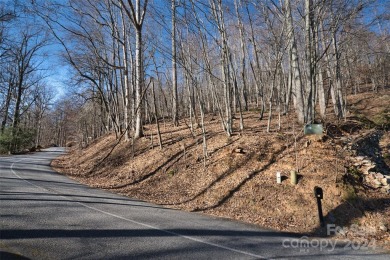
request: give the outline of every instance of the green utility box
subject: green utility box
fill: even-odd
[[[323,133],[323,125],[321,124],[306,124],[304,128],[304,134],[307,135],[322,135]]]

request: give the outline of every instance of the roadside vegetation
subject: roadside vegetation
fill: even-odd
[[[355,230],[338,238],[374,239],[382,246],[389,245],[390,196],[389,175],[390,132],[383,122],[374,123],[372,119],[378,115],[389,116],[387,111],[390,100],[390,90],[377,93],[364,93],[350,96],[347,101],[354,111],[350,110],[346,119],[339,121],[335,118],[323,122],[324,134],[320,136],[304,136],[303,131],[291,115],[282,117],[283,129],[279,129],[276,121],[272,126],[273,131],[267,132],[267,121],[259,121],[256,112],[243,112],[246,128],[228,138],[220,129],[220,125],[215,116],[208,115],[204,118],[207,129],[207,159],[203,157],[202,130],[198,127],[193,134],[187,126],[175,127],[169,122],[161,125],[162,150],[160,148],[155,124],[145,125],[145,137],[138,139],[134,144],[123,141],[116,143],[114,134],[109,134],[94,141],[83,149],[75,148],[68,154],[54,161],[53,166],[56,170],[90,186],[104,189],[131,197],[152,202],[169,207],[235,219],[282,231],[297,232],[314,235],[326,235],[326,229],[320,227],[313,189],[316,185],[324,190],[323,207],[326,223],[348,228],[356,224],[366,232]],[[290,174],[295,169],[298,173],[298,185],[292,185]],[[281,172],[283,182],[277,185],[276,172]],[[239,129],[238,123],[232,129]]]
[[[327,222],[343,226],[358,224],[374,231],[370,234],[383,244],[389,241],[389,164],[390,8],[389,1],[375,0],[278,1],[268,0],[164,0],[158,1],[136,0],[42,0],[26,1],[6,0],[0,2],[0,153],[17,153],[49,146],[67,146],[71,152],[52,163],[57,170],[87,184],[170,207],[227,217],[286,231],[323,234],[324,230],[319,226],[313,189],[316,185],[324,189],[323,207]],[[324,130],[321,136],[305,136],[303,128],[311,124],[321,124]],[[297,173],[297,185],[291,185],[290,171]],[[282,183],[276,184],[276,172],[281,172]]]

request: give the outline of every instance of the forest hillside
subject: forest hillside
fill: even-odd
[[[385,89],[375,93],[364,93],[348,96],[347,101],[348,113],[344,120],[329,119],[323,122],[324,135],[304,135],[302,126],[297,123],[294,115],[287,115],[271,122],[271,130],[267,132],[267,120],[259,120],[259,111],[243,112],[245,128],[239,132],[239,120],[234,121],[234,134],[229,138],[221,128],[218,116],[206,115],[204,124],[205,128],[206,147],[203,141],[202,128],[192,130],[184,118],[176,128],[170,121],[160,123],[162,149],[160,150],[156,124],[144,126],[145,136],[133,142],[122,139],[118,142],[114,134],[104,135],[84,148],[71,147],[69,153],[52,162],[52,166],[58,171],[88,185],[142,200],[149,201],[167,207],[234,219],[282,231],[321,235],[325,232],[319,225],[316,200],[313,193],[314,186],[322,187],[324,193],[322,203],[326,223],[348,228],[357,223],[365,232],[352,231],[341,235],[358,237],[362,235],[372,237],[384,245],[390,245],[390,102],[390,89]],[[298,171],[298,185],[291,184],[290,171]],[[282,183],[276,183],[276,172],[282,174]]]

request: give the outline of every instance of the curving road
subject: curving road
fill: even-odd
[[[296,235],[276,232],[232,221],[169,209],[95,189],[87,187],[54,172],[49,165],[52,159],[64,152],[62,148],[52,148],[35,154],[0,157],[0,212],[1,216],[0,233],[0,259],[159,259],[270,259],[297,258],[368,259],[388,259],[388,255],[376,253],[370,249],[359,249],[339,243],[333,249],[334,241],[317,239],[307,241]]]

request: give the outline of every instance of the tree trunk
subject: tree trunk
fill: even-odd
[[[313,71],[314,65],[313,58],[313,48],[314,48],[312,40],[313,38],[312,30],[313,20],[312,0],[305,0],[305,13],[306,11],[305,20],[305,28],[306,36],[305,34],[306,42],[305,50],[306,66],[306,91],[307,95],[306,100],[307,100],[306,113],[306,118],[305,122],[311,123],[314,119],[315,115],[314,101],[315,97],[313,96],[315,95],[313,75],[314,75]]]
[[[137,27],[136,34],[136,98],[135,105],[136,103],[135,112],[136,116],[135,129],[134,137],[139,138],[143,136],[143,125],[142,127],[143,121],[142,123],[143,115],[143,102],[142,98],[143,84],[143,77],[142,54],[142,37],[141,28]]]
[[[171,6],[172,16],[172,22],[171,20],[172,26],[172,78],[172,92],[173,102],[172,115],[174,127],[179,125],[178,118],[178,101],[177,80],[177,65],[176,58],[177,60],[176,49],[176,0],[171,0],[172,8]]]
[[[130,89],[129,72],[129,66],[128,68],[129,63],[128,58],[127,34],[125,19],[123,12],[123,8],[121,8],[122,31],[122,37],[123,42],[122,46],[124,71],[123,70],[124,96],[123,98],[124,102],[123,106],[124,112],[124,124],[125,132],[124,136],[126,141],[128,141],[130,136],[129,131],[129,123],[130,101],[130,97],[129,93]]]
[[[4,133],[5,127],[7,123],[8,119],[9,108],[10,106],[12,95],[11,97],[12,91],[12,84],[10,81],[9,84],[7,92],[6,101],[4,111],[4,115],[1,126],[1,133]]]
[[[154,115],[156,123],[157,131],[159,142],[160,149],[162,149],[163,148],[161,134],[159,122],[157,107],[156,102],[155,92],[154,79],[152,79],[152,92],[154,108]]]
[[[291,66],[293,73],[293,92],[295,96],[295,101],[296,101],[295,105],[296,111],[298,118],[299,123],[305,123],[305,110],[303,96],[303,90],[301,78],[301,74],[299,66],[298,54],[294,32],[293,21],[292,17],[291,12],[290,0],[286,0],[286,8],[287,14],[286,12],[287,18],[287,30],[290,36],[290,48],[289,48],[291,60],[290,59]]]
[[[322,70],[320,67],[319,71],[318,76],[319,83],[318,81],[318,97],[320,110],[320,114],[322,118],[325,118],[326,116],[326,103],[324,86],[323,81],[323,77]]]
[[[232,126],[233,122],[232,111],[232,92],[230,66],[230,54],[229,50],[227,34],[225,26],[223,9],[222,6],[222,0],[210,0],[211,5],[214,18],[218,28],[220,34],[221,42],[221,68],[223,79],[223,87],[225,106],[225,120],[224,129],[227,135],[231,136],[233,131]]]
[[[135,139],[139,138],[143,136],[143,97],[144,79],[143,70],[144,72],[143,62],[142,47],[143,49],[142,31],[146,10],[148,4],[148,0],[145,0],[142,9],[140,0],[136,0],[135,9],[131,0],[127,1],[130,9],[126,8],[123,0],[120,0],[121,6],[123,6],[125,11],[127,15],[130,19],[133,25],[136,32],[136,40],[135,75],[135,106],[134,110],[135,118],[135,128],[134,137]]]

